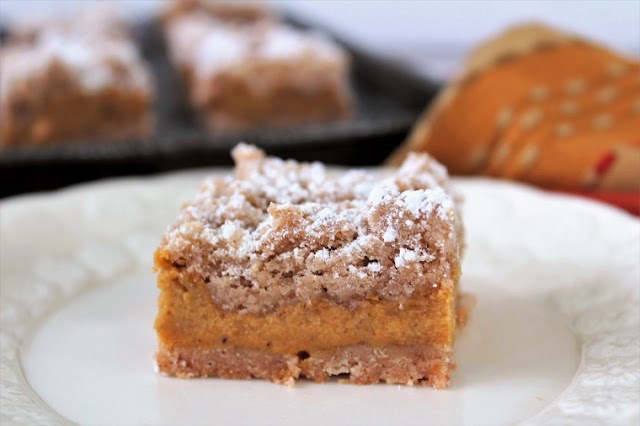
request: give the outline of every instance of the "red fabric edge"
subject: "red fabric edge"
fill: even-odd
[[[639,217],[640,215],[640,191],[623,192],[605,191],[585,191],[565,190],[555,191],[584,197],[597,200],[620,208]]]

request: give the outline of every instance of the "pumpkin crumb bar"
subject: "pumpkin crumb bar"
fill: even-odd
[[[383,382],[446,388],[453,365],[452,355],[456,326],[466,318],[470,305],[457,296],[463,230],[458,199],[449,184],[446,169],[426,154],[411,154],[397,171],[332,171],[317,163],[300,163],[267,157],[256,147],[241,144],[232,151],[236,166],[233,176],[207,178],[192,202],[185,204],[177,221],[168,228],[154,256],[160,292],[156,325],[159,347],[155,358],[160,372],[179,377],[258,378],[291,385],[298,377],[323,382],[334,376],[351,383],[364,384]]]
[[[39,25],[16,25],[8,43],[0,48],[0,146],[53,144],[74,141],[90,141],[144,139],[151,133],[153,121],[152,113],[153,87],[151,76],[122,20],[99,9],[95,12],[83,13],[64,19],[42,21]]]
[[[188,94],[188,101],[201,118],[207,128],[214,131],[241,130],[254,127],[276,127],[328,122],[348,118],[353,114],[352,92],[349,80],[349,59],[345,51],[328,38],[319,34],[301,31],[271,20],[263,20],[250,24],[241,25],[213,18],[205,13],[191,13],[171,20],[165,26],[165,34],[170,58],[185,84]]]

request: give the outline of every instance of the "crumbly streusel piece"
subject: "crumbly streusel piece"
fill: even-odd
[[[156,267],[160,270],[159,285],[162,291],[156,323],[160,345],[157,358],[161,371],[180,376],[259,377],[283,383],[300,376],[323,382],[331,375],[347,373],[355,384],[382,381],[413,384],[423,382],[439,387],[447,386],[456,320],[456,296],[459,274],[462,231],[459,208],[449,186],[446,170],[425,154],[410,156],[398,170],[374,173],[363,171],[333,172],[318,163],[306,164],[266,157],[254,147],[240,145],[232,152],[237,165],[234,176],[207,179],[193,202],[185,205],[177,222],[168,229],[156,254]],[[237,357],[252,359],[244,370]]]
[[[347,117],[352,110],[349,80],[349,60],[344,51],[326,37],[296,30],[274,22],[261,22],[251,25],[231,25],[202,13],[193,13],[171,21],[165,26],[170,55],[175,65],[181,72],[187,84],[192,104],[203,116],[210,129],[234,129],[258,126],[275,126],[327,121]]]
[[[241,0],[175,0],[170,2],[163,15],[165,22],[175,19],[194,13],[202,13],[212,17],[218,19],[233,23],[240,24],[254,23],[258,21],[274,19],[274,12],[268,1],[253,0],[255,1]]]
[[[69,15],[50,17],[52,16],[40,16],[30,17],[26,16],[21,19],[12,22],[9,35],[11,44],[24,43],[36,44],[40,39],[55,35],[74,39],[91,40],[114,39],[127,40],[131,38],[131,27],[129,22],[112,7],[105,5],[96,5],[93,7],[81,9]]]
[[[172,261],[185,264],[187,269],[209,281],[221,279],[211,290],[222,307],[258,313],[295,301],[307,302],[319,298],[346,305],[352,305],[371,296],[387,299],[407,298],[418,288],[435,284],[442,277],[452,277],[458,267],[459,227],[454,202],[446,189],[446,171],[427,156],[412,156],[398,171],[383,178],[373,173],[355,171],[336,176],[319,164],[300,164],[275,158],[267,158],[255,148],[241,145],[232,152],[237,165],[235,176],[224,179],[211,178],[205,182],[195,201],[184,208],[180,217],[165,236],[163,246],[171,255]],[[252,283],[249,291],[241,284],[246,281]]]

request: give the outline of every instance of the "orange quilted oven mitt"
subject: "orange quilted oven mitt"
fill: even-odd
[[[640,210],[640,65],[637,59],[629,58],[575,36],[538,25],[526,25],[511,30],[481,46],[472,53],[461,76],[446,88],[415,126],[408,139],[390,158],[389,163],[399,163],[409,151],[428,151],[456,174],[481,174],[524,181],[548,188],[596,196],[635,212]]]

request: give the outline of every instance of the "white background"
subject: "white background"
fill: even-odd
[[[436,74],[447,74],[468,48],[489,36],[517,23],[539,21],[574,31],[634,55],[640,55],[640,0],[581,0],[492,0],[488,1],[472,0],[367,0],[282,0],[272,2],[322,24],[363,44],[407,60],[424,68],[432,68]],[[0,0],[0,21],[6,22],[18,15],[36,15],[66,12],[101,0]],[[147,14],[162,7],[163,0],[115,0],[111,1],[134,15]]]

